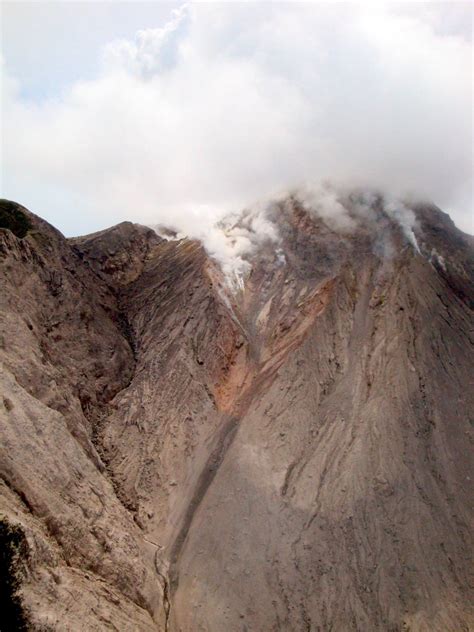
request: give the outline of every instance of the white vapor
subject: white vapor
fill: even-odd
[[[416,218],[414,212],[402,203],[395,200],[386,201],[384,205],[384,209],[387,214],[399,224],[407,240],[413,247],[415,251],[419,254],[421,253],[414,231],[414,228],[416,224]]]
[[[237,213],[228,215],[214,225],[206,227],[203,231],[195,235],[205,246],[208,253],[218,261],[225,277],[233,289],[239,289],[243,287],[245,279],[251,268],[249,261],[250,256],[256,251],[258,247],[267,243],[277,244],[280,240],[278,229],[269,216],[268,211],[271,211],[272,202],[266,203],[256,203],[250,208]]]
[[[381,189],[390,199],[429,198],[448,212],[462,229],[472,231],[471,43],[459,25],[471,13],[468,5],[458,5],[455,11],[447,4],[404,8],[399,5],[299,3],[209,3],[186,5],[174,12],[165,26],[145,25],[133,40],[115,40],[104,46],[96,79],[76,79],[54,98],[39,100],[21,98],[18,82],[8,74],[7,57],[2,90],[4,130],[2,164],[3,196],[15,198],[40,214],[86,209],[98,217],[97,228],[124,219],[165,225],[205,241],[207,249],[224,262],[237,261],[241,273],[257,232],[278,241],[263,212],[249,216],[247,230],[227,227],[227,234],[215,225],[231,212],[252,207],[254,200],[266,199],[304,183],[330,180],[338,186]],[[338,229],[349,229],[351,221],[330,189],[321,186],[316,193],[308,187],[302,198]],[[402,208],[392,208],[397,220],[405,223],[409,239],[410,219]]]

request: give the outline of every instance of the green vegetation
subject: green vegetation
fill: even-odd
[[[0,602],[1,606],[0,627],[3,632],[16,631],[20,632],[28,630],[28,624],[19,594],[20,583],[23,572],[22,566],[28,555],[28,546],[23,532],[20,527],[9,523],[5,518],[0,518]]]
[[[32,226],[31,222],[27,215],[23,212],[18,204],[4,199],[0,199],[0,228],[6,228],[13,232],[18,238],[24,238]]]

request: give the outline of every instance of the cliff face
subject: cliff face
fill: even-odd
[[[43,221],[18,206],[30,224],[25,236],[0,228],[2,404],[1,400],[0,505],[6,526],[17,528],[23,543],[9,570],[18,577],[23,612],[32,629],[209,631],[234,630],[467,630],[474,625],[469,555],[472,550],[472,388],[472,303],[474,278],[471,242],[436,207],[416,207],[418,253],[395,220],[379,209],[375,223],[360,219],[351,232],[337,232],[291,199],[274,210],[280,236],[279,248],[266,243],[251,258],[251,272],[242,291],[230,292],[220,270],[196,241],[164,241],[149,229],[129,223],[69,241]]]

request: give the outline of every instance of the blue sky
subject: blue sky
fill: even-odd
[[[340,3],[223,3],[186,5],[148,2],[105,2],[2,2],[2,195],[23,203],[69,235],[90,232],[123,220],[170,224],[191,235],[226,214],[280,192],[329,179],[338,185],[381,189],[391,196],[431,199],[449,212],[461,228],[472,232],[472,44],[471,39],[472,7],[467,3],[344,4]]]
[[[167,22],[173,8],[179,7],[179,3],[125,2],[110,2],[2,2],[2,49],[10,72],[21,82],[21,96],[34,99],[54,96],[77,79],[93,79],[97,74],[101,48],[115,38],[133,38],[136,31],[149,25],[161,26]]]
[[[67,1],[45,2],[7,2],[0,4],[2,23],[1,51],[9,72],[19,83],[19,96],[26,102],[37,102],[57,98],[78,80],[93,80],[99,74],[101,49],[109,42],[117,38],[133,38],[137,31],[147,25],[162,26],[168,21],[172,10],[179,7],[181,3],[163,2],[83,2]],[[96,208],[94,203],[69,187],[64,187],[59,180],[32,186],[25,185],[24,176],[11,173],[3,184],[2,195],[12,197],[28,206],[68,235],[82,234],[106,227],[114,220],[113,208],[105,214]]]

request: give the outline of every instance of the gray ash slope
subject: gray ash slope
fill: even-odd
[[[27,219],[27,234],[14,227],[0,229],[1,295],[0,502],[3,545],[10,551],[8,593],[18,592],[12,616],[32,630],[294,631],[400,630],[455,631],[472,629],[472,417],[472,300],[474,296],[473,239],[457,230],[446,214],[429,205],[415,207],[418,254],[394,219],[378,209],[375,225],[362,219],[350,233],[339,233],[290,198],[274,211],[281,238],[278,249],[267,243],[251,257],[251,271],[241,292],[228,293],[220,270],[197,241],[165,241],[148,228],[127,222],[90,236],[70,240],[19,205],[2,203],[6,214],[15,209]]]

